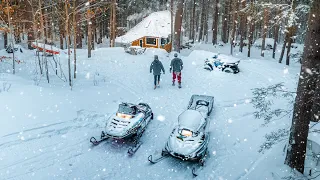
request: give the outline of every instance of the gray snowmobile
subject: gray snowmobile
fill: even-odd
[[[106,131],[102,131],[101,136],[99,142],[95,137],[91,137],[90,141],[93,145],[97,145],[106,140],[110,138],[119,139],[132,140],[134,145],[133,147],[129,148],[128,153],[129,155],[133,155],[138,149],[143,142],[139,141],[148,124],[153,118],[153,113],[149,105],[145,103],[140,103],[137,105],[129,103],[120,103],[119,107],[117,112],[111,116],[109,118],[106,123],[105,130]]]
[[[178,118],[178,125],[175,126],[172,132],[169,137],[164,149],[163,149],[160,157],[154,159],[152,155],[149,156],[148,159],[151,163],[155,164],[165,158],[169,155],[176,158],[180,159],[184,161],[190,161],[199,162],[201,169],[204,165],[207,154],[207,148],[209,141],[210,137],[210,133],[208,131],[209,117],[212,112],[214,100],[214,96],[193,95],[189,103],[187,110],[180,114]],[[197,176],[197,172],[200,168],[193,168],[192,172],[194,176]]]

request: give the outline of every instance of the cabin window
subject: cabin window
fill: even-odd
[[[164,45],[169,43],[169,39],[167,38],[161,38],[161,45]]]
[[[156,38],[146,38],[146,44],[151,45],[156,45]]]

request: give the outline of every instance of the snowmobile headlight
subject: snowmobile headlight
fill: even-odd
[[[191,137],[192,135],[192,131],[191,131],[184,129],[181,131],[181,135],[182,135],[186,137]]]
[[[129,115],[121,113],[117,113],[117,116],[121,118],[127,119],[131,119],[132,117],[132,115]]]

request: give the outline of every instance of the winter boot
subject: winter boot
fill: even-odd
[[[155,84],[154,88],[155,90],[157,86]]]
[[[181,82],[179,82],[179,86],[177,87],[181,88]]]
[[[158,85],[156,86],[160,87],[160,81],[158,81]]]

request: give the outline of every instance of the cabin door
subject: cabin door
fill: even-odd
[[[140,38],[139,43],[140,47],[143,47],[143,40],[141,39]]]

